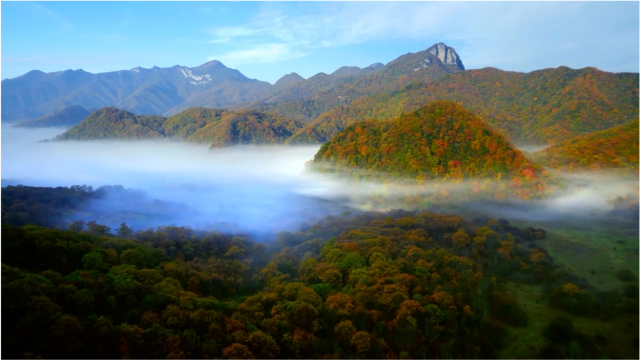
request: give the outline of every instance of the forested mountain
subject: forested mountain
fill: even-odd
[[[305,80],[303,77],[298,74],[294,72],[291,73],[286,75],[285,75],[278,80],[273,86],[272,91],[277,91],[282,89],[294,83],[300,82]]]
[[[305,81],[296,83],[268,97],[257,103],[252,103],[245,107],[271,113],[275,113],[308,122],[314,119],[322,113],[334,107],[347,104],[356,99],[370,95],[395,91],[407,85],[417,81],[429,81],[445,74],[460,72],[465,69],[456,51],[442,43],[438,43],[421,52],[405,54],[385,65],[377,63],[362,69],[355,67],[344,67],[329,75],[321,73],[311,77]]]
[[[161,116],[145,115],[135,115],[123,110],[107,107],[94,112],[82,122],[58,136],[54,140],[128,139],[141,139],[166,138],[198,143],[209,143],[216,147],[247,143],[260,144],[281,144],[296,131],[302,127],[304,123],[276,115],[267,114],[249,110],[237,110],[233,111],[220,109],[196,108],[190,108],[178,114],[165,118]]]
[[[76,103],[86,108],[101,108],[107,106],[113,106],[144,115],[150,114],[157,115],[170,112],[172,108],[186,102],[189,106],[204,105],[215,107],[256,100],[272,86],[268,83],[248,78],[236,70],[228,68],[218,61],[211,61],[200,66],[192,68],[181,66],[145,69],[139,67],[129,70],[95,74],[89,73],[82,70],[70,70],[51,73],[45,73],[35,70],[14,79],[6,79],[2,81],[2,121],[12,121],[36,118]]]
[[[31,128],[40,127],[69,127],[77,124],[87,117],[92,112],[79,105],[73,105],[37,119],[21,121],[14,125],[14,127],[27,127]]]
[[[598,131],[566,140],[532,154],[532,159],[543,165],[558,169],[570,171],[579,170],[597,170],[613,168],[632,169],[638,170],[639,152],[639,122],[637,117],[634,121],[605,130]]]
[[[519,151],[511,146],[505,138],[485,125],[483,121],[461,106],[451,101],[435,101],[413,112],[388,121],[369,120],[356,123],[347,127],[322,146],[311,163],[311,168],[318,171],[356,174],[369,179],[401,178],[423,181],[429,179],[487,179],[508,181],[509,185],[504,191],[525,197],[541,195],[543,191],[542,169],[532,163]]]
[[[488,68],[444,75],[434,80],[413,83],[398,91],[379,94],[356,100],[347,105],[338,106],[324,113],[295,134],[288,142],[292,144],[305,143],[323,143],[350,124],[363,119],[390,119],[415,110],[432,100],[445,99],[455,101],[482,117],[488,124],[514,142],[529,144],[543,144],[552,143],[589,132],[606,129],[630,121],[638,116],[638,73],[609,73],[590,68],[576,70],[562,67],[525,73],[508,72],[492,68]]]

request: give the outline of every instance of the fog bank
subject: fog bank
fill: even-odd
[[[128,189],[142,189],[145,193],[126,203],[128,195],[122,193],[86,204],[88,212],[102,214],[101,218],[110,220],[109,214],[123,213],[132,214],[133,226],[137,229],[167,225],[188,226],[196,228],[230,228],[253,233],[267,234],[283,230],[297,230],[302,222],[310,223],[327,215],[337,215],[345,210],[384,211],[393,209],[445,211],[462,208],[486,213],[490,216],[512,219],[555,221],[565,218],[591,219],[600,217],[616,207],[615,200],[622,198],[638,203],[638,175],[624,177],[607,175],[577,174],[563,175],[566,180],[548,199],[534,201],[508,200],[499,202],[491,200],[464,200],[464,195],[472,188],[470,180],[446,187],[449,197],[438,196],[443,190],[442,184],[427,182],[419,186],[403,183],[386,184],[355,181],[331,175],[305,172],[305,162],[313,158],[320,146],[239,146],[208,151],[208,146],[183,143],[166,140],[122,141],[93,141],[37,142],[58,135],[62,129],[20,129],[2,125],[2,185],[17,184],[36,186],[53,186],[90,185],[95,188],[105,185],[121,185]]]
[[[319,147],[259,146],[239,146],[208,151],[208,146],[183,143],[166,140],[115,141],[108,140],[49,142],[37,142],[58,135],[61,129],[19,129],[2,125],[2,173],[3,185],[55,186],[90,185],[95,188],[106,185],[120,185],[129,188],[145,190],[147,203],[154,199],[187,206],[184,211],[175,211],[169,219],[166,211],[161,211],[161,216],[147,216],[146,226],[174,225],[200,228],[221,223],[235,224],[244,231],[265,232],[296,229],[300,223],[313,221],[329,214],[339,214],[344,208],[298,191],[304,184],[299,180],[306,161],[312,158]],[[91,212],[130,212],[134,210],[115,199],[106,199],[89,204]]]

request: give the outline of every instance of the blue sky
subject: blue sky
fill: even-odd
[[[287,73],[296,72],[306,78],[320,72],[329,73],[344,65],[366,66],[376,62],[386,63],[405,53],[421,51],[438,42],[443,42],[456,49],[467,69],[491,66],[506,70],[525,72],[564,65],[574,68],[590,66],[613,72],[639,72],[639,2],[304,2],[3,2],[1,6],[1,79],[17,77],[33,69],[49,72],[71,69],[82,69],[93,73],[141,67],[184,65],[194,67],[214,58],[252,78],[273,82]]]

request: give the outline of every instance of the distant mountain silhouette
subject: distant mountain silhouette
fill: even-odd
[[[323,91],[330,91],[340,97],[339,101],[382,91],[389,88],[381,85],[398,81],[400,77],[413,81],[464,69],[458,57],[459,66],[442,63],[438,56],[449,62],[455,51],[451,48],[438,44],[423,52],[405,55],[384,66],[377,63],[363,69],[356,67],[342,67],[330,75],[320,73],[306,80],[294,73],[286,75],[273,85],[266,82],[248,78],[238,71],[227,67],[215,60],[193,68],[178,65],[168,68],[155,67],[148,69],[138,67],[128,70],[94,74],[79,70],[71,70],[49,73],[34,70],[22,76],[2,81],[2,121],[16,121],[41,117],[72,105],[78,105],[93,109],[111,106],[142,115],[172,115],[191,107],[224,107],[251,108],[263,112],[275,102],[306,101],[313,97],[320,99],[324,98]],[[286,111],[292,106],[275,107],[271,112],[305,121],[309,121],[334,105],[333,101],[318,100],[322,103],[317,110],[302,115]],[[346,89],[364,87],[363,90],[352,94]],[[445,57],[435,50],[445,48]],[[397,87],[407,82],[401,81]]]
[[[31,128],[42,127],[69,127],[78,124],[92,112],[79,105],[74,105],[36,119],[22,121],[12,126],[15,127],[27,127]]]

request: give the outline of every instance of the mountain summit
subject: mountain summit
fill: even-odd
[[[384,73],[391,74],[395,76],[406,75],[414,77],[426,76],[432,79],[447,73],[457,73],[465,70],[463,63],[454,48],[448,46],[443,43],[438,43],[433,45],[425,50],[415,53],[411,53],[401,56],[387,64],[382,70]],[[428,75],[420,75],[424,73]]]
[[[434,45],[427,50],[429,54],[434,56],[438,58],[443,65],[448,66],[455,66],[459,70],[465,70],[461,60],[460,60],[458,55],[454,49],[448,46],[443,43],[439,43]],[[425,57],[425,63],[427,62],[431,63],[430,59]]]

